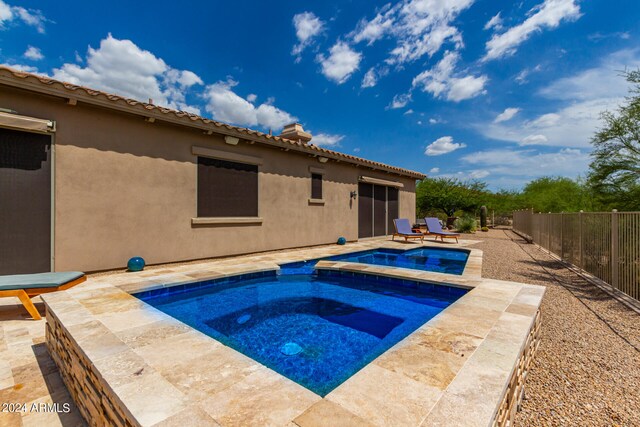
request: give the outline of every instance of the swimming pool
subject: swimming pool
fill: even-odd
[[[459,288],[348,272],[318,271],[315,275],[279,274],[268,272],[214,280],[139,293],[135,296],[164,312],[248,356],[322,396],[328,393],[389,348],[410,334],[467,292]]]
[[[288,269],[294,269],[298,273],[312,273],[317,262],[321,260],[354,262],[368,264],[397,267],[459,275],[463,274],[469,255],[469,251],[465,250],[446,249],[427,247],[422,247],[414,249],[403,250],[384,248],[349,253],[323,258],[285,264]]]

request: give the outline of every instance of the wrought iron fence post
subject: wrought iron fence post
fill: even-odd
[[[618,252],[618,213],[617,209],[613,209],[611,216],[611,258],[610,256],[611,264],[611,285],[618,290],[619,255]]]
[[[583,210],[579,210],[578,221],[579,230],[578,234],[579,240],[578,245],[579,243],[579,267],[584,270],[583,253]]]
[[[529,234],[531,238],[531,242],[535,244],[536,240],[534,237],[534,229],[533,231],[534,225],[534,213],[533,206],[530,210],[529,220],[528,225],[529,223],[530,234]]]
[[[561,260],[564,260],[564,250],[563,231],[563,222],[564,213],[561,212],[560,215],[560,256]]]
[[[551,212],[548,212],[548,214],[546,214],[547,222],[547,249],[550,254],[551,252]]]

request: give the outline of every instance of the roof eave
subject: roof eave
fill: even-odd
[[[219,134],[232,136],[279,148],[289,149],[316,157],[320,156],[346,163],[417,179],[423,179],[427,176],[418,172],[395,167],[315,146],[245,128],[236,127],[199,116],[130,99],[79,86],[67,87],[62,82],[47,78],[48,82],[43,82],[38,76],[14,70],[8,67],[0,67],[0,84],[16,88],[66,99],[71,99],[95,106],[150,118],[180,126],[186,126],[199,129],[205,132],[213,131]]]

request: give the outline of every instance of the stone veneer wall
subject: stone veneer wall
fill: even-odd
[[[108,387],[100,378],[93,365],[83,353],[60,322],[48,309],[46,319],[46,343],[48,350],[59,370],[62,378],[68,390],[84,418],[90,426],[104,426],[131,427],[140,425],[123,411],[124,406],[114,395]]]
[[[533,325],[530,331],[516,367],[511,377],[504,397],[493,423],[493,426],[503,427],[512,426],[515,415],[520,408],[520,405],[524,396],[524,387],[527,375],[532,361],[540,343],[541,317],[540,309],[538,309]]]

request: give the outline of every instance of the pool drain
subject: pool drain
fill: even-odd
[[[244,314],[237,319],[237,323],[239,324],[243,324],[250,320],[251,316],[250,314]]]
[[[283,345],[280,350],[281,352],[282,353],[289,356],[298,354],[299,353],[304,349],[297,344],[292,342],[288,342]]]

